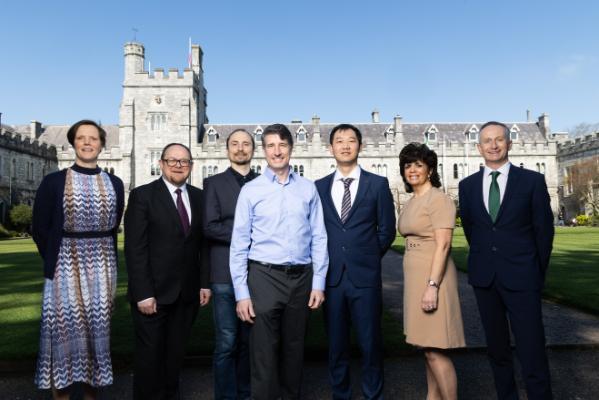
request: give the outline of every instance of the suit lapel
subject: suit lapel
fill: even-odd
[[[474,200],[473,204],[474,204],[478,207],[479,211],[478,211],[483,217],[488,224],[492,224],[491,218],[485,206],[483,192],[484,168],[477,173],[478,175],[474,180],[475,187],[474,188]]]
[[[193,228],[199,221],[199,213],[195,211],[197,206],[201,200],[198,195],[200,194],[191,188],[190,185],[187,185],[187,190],[190,206],[191,217],[190,230],[190,234],[193,230]],[[178,211],[177,214],[178,217]]]
[[[329,213],[334,216],[335,221],[340,225],[342,225],[339,215],[334,205],[331,192],[332,192],[332,187],[334,180],[335,172],[324,178],[325,182],[325,186],[327,189],[325,194],[321,200],[324,205],[329,208]]]
[[[514,191],[515,187],[517,187],[520,176],[520,172],[521,172],[519,168],[512,165],[510,167],[504,196],[499,209],[498,212],[496,221],[498,221],[500,218],[504,209],[505,209]]]
[[[364,198],[370,184],[370,174],[362,169],[360,172],[360,177],[358,185],[358,190],[355,198],[346,220],[346,224],[350,220],[355,211],[358,207],[360,203]]]
[[[239,195],[241,189],[238,182],[237,181],[233,175],[233,174],[228,171],[226,171],[223,175],[224,180],[227,182],[227,185],[232,192],[233,195],[235,196],[234,199],[237,199]]]

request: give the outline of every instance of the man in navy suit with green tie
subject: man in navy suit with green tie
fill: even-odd
[[[463,180],[459,183],[459,197],[460,213],[464,231],[470,247],[468,259],[469,283],[473,286],[486,336],[489,358],[493,371],[498,399],[518,399],[510,343],[510,327],[515,339],[516,354],[520,362],[528,399],[552,399],[549,369],[545,349],[545,340],[541,306],[541,294],[550,257],[554,233],[553,218],[547,186],[543,175],[536,172],[514,166],[509,162],[508,153],[511,148],[510,131],[503,123],[492,121],[481,126],[478,149],[485,161],[485,168]]]

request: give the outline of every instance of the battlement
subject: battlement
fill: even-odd
[[[558,144],[558,156],[563,156],[570,155],[583,152],[595,150],[599,151],[599,131],[594,133],[585,135],[584,137],[577,137],[573,139],[568,140]]]
[[[56,147],[43,141],[36,139],[25,133],[18,132],[15,128],[4,125],[0,129],[0,147],[39,157],[50,159],[56,159]]]
[[[190,57],[191,67],[185,68],[181,71],[177,68],[170,68],[165,72],[165,68],[156,68],[152,71],[145,70],[145,51],[144,47],[141,43],[129,42],[124,45],[125,69],[124,86],[152,86],[157,85],[164,86],[195,85],[199,81],[202,70],[202,59],[203,53],[199,45],[192,45]]]

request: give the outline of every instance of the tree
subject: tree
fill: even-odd
[[[595,218],[599,218],[599,155],[592,158],[578,162],[574,165],[568,168],[568,174],[566,183],[570,192],[574,199],[578,201],[579,205],[579,209],[585,209],[586,213],[591,215]]]
[[[10,212],[10,219],[12,223],[15,227],[18,232],[23,232],[31,225],[32,219],[32,207],[28,205],[24,204],[20,204],[13,207]]]

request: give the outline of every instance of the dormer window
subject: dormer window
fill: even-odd
[[[437,140],[438,129],[433,125],[432,125],[425,134],[425,143],[432,142],[436,142]]]
[[[510,131],[510,140],[513,141],[518,140],[519,138],[519,134],[520,130],[517,125],[514,124],[511,128]]]
[[[302,126],[300,126],[296,133],[296,138],[298,143],[305,143],[306,141],[307,132],[305,128]]]
[[[385,133],[384,133],[386,140],[387,143],[393,143],[395,138],[395,133],[392,127],[393,126],[389,126]]]
[[[261,143],[262,139],[262,136],[263,130],[259,125],[254,131],[254,138],[256,142]]]
[[[207,130],[208,143],[216,143],[217,139],[218,139],[218,134],[216,130],[212,126]]]
[[[468,130],[467,135],[469,143],[470,142],[478,142],[479,138],[479,132],[478,128],[474,125],[472,125],[472,127]]]

